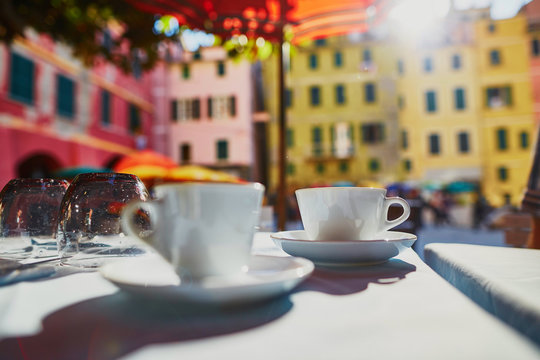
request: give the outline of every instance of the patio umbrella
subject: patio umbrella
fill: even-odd
[[[126,169],[133,168],[140,165],[157,167],[166,169],[176,167],[177,165],[173,160],[161,154],[151,150],[145,150],[141,151],[137,151],[127,155],[118,161],[118,162],[114,167],[114,171],[126,173]],[[142,173],[146,173],[148,169],[151,174],[152,168],[145,169],[143,166]]]
[[[294,44],[304,40],[321,38],[353,32],[365,32],[388,12],[394,0],[228,0],[125,0],[141,10],[152,13],[173,15],[181,25],[187,25],[192,28],[204,30],[226,38],[243,34],[251,38],[261,37],[278,43],[277,49],[279,58],[278,85],[279,96],[278,103],[278,143],[278,196],[277,200],[278,228],[284,229],[286,218],[286,155],[285,136],[286,124],[284,100],[284,54],[283,50],[285,26],[291,25]]]
[[[194,165],[186,165],[170,169],[165,176],[165,181],[179,182],[184,181],[194,181],[215,182],[238,183],[242,183],[244,181],[234,176],[224,172],[210,169],[205,167]]]

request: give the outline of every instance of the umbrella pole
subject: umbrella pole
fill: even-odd
[[[278,49],[278,114],[278,191],[277,196],[278,230],[285,230],[286,218],[286,173],[285,175],[286,153],[285,139],[286,135],[286,119],[284,99],[284,54],[283,49],[284,39],[283,28],[281,28],[280,39]]]

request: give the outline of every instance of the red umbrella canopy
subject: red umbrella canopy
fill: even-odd
[[[122,172],[127,169],[142,165],[148,166],[149,165],[166,169],[176,167],[177,165],[173,160],[163,155],[153,151],[149,150],[143,150],[128,155],[123,158],[113,167],[116,172]]]
[[[297,42],[307,39],[311,39],[338,35],[350,32],[364,32],[379,19],[387,12],[392,0],[214,0],[128,0],[143,11],[174,15],[180,24],[195,28],[226,37],[243,34],[252,37],[262,36],[268,40],[281,40],[282,28],[285,24],[291,24],[294,37],[292,41]]]

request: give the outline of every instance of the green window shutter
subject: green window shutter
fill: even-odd
[[[332,154],[335,154],[335,135],[336,137],[335,131],[335,127],[334,125],[330,125],[330,134],[331,150]]]
[[[141,130],[141,126],[140,111],[135,105],[131,104],[129,104],[129,129],[131,133],[136,133],[140,131]]]
[[[290,148],[294,146],[294,130],[291,128],[287,128],[286,135],[286,143],[288,148]]]
[[[512,106],[513,102],[512,94],[512,90],[511,86],[507,86],[505,87],[506,101],[506,105],[508,106]]]
[[[313,150],[314,156],[320,156],[322,153],[322,129],[317,126],[312,128],[312,140]]]
[[[374,103],[376,100],[376,93],[375,84],[373,83],[367,83],[364,86],[365,103]]]
[[[334,66],[337,67],[342,67],[343,65],[343,59],[342,52],[340,51],[336,51],[334,54]]]
[[[110,123],[110,114],[111,110],[110,101],[110,94],[107,90],[102,90],[101,95],[101,121],[103,125],[108,126]]]
[[[224,160],[228,159],[228,141],[226,140],[218,140],[217,143],[217,159],[220,160]]]
[[[318,59],[316,54],[310,54],[309,57],[309,68],[312,69],[316,69],[318,66]]]
[[[498,177],[500,181],[504,181],[508,180],[508,169],[505,167],[503,166],[498,168]]]
[[[462,88],[458,88],[454,90],[454,97],[455,109],[460,110],[461,110],[465,109],[466,105],[465,104],[465,90]]]
[[[401,146],[404,150],[408,149],[408,134],[406,130],[402,130],[401,135]]]
[[[291,163],[288,163],[287,166],[287,174],[290,175],[294,175],[296,171],[296,169],[295,164]]]
[[[527,132],[521,132],[520,135],[520,145],[522,149],[527,149],[529,146],[529,137]]]
[[[65,117],[72,118],[75,112],[75,105],[74,96],[75,86],[74,81],[61,74],[57,74],[57,114]]]
[[[316,172],[319,174],[323,174],[325,171],[325,167],[323,163],[317,163],[316,166]]]
[[[467,132],[462,132],[458,134],[458,149],[460,153],[468,153],[470,149],[469,140],[469,136]]]
[[[178,101],[175,99],[171,100],[170,102],[171,120],[176,121],[178,120]]]
[[[426,111],[429,112],[435,112],[437,109],[436,99],[436,95],[435,91],[427,91],[426,94]]]
[[[229,114],[231,117],[235,117],[236,115],[236,97],[233,95],[229,97]]]
[[[320,105],[320,88],[317,86],[312,86],[310,89],[310,101],[312,106],[316,106]]]
[[[190,68],[188,64],[184,64],[182,67],[182,75],[183,79],[189,79],[190,75]]]
[[[35,67],[34,62],[16,53],[12,52],[11,55],[10,80],[9,87],[10,97],[15,100],[23,102],[27,104],[33,104],[34,100],[34,89],[35,83],[34,79]]]
[[[224,76],[225,74],[225,63],[222,61],[218,61],[217,66],[217,72],[219,76]]]
[[[407,159],[403,160],[403,167],[406,172],[410,172],[412,169],[412,161],[410,159]]]
[[[440,154],[440,140],[439,135],[435,134],[431,134],[429,137],[429,153],[435,155]]]
[[[496,133],[497,141],[497,148],[500,150],[505,150],[508,148],[507,137],[507,131],[508,130],[500,128],[502,129],[498,129]]]
[[[369,170],[372,172],[378,172],[380,169],[380,163],[378,159],[370,159],[369,164]]]
[[[213,117],[212,108],[213,104],[213,100],[212,97],[208,97],[207,100],[207,110],[208,118],[212,118]]]
[[[349,169],[349,165],[347,161],[343,161],[339,163],[339,169],[340,173],[347,173]]]
[[[193,119],[200,119],[200,99],[198,98],[194,98],[196,99],[192,99],[192,115]]]

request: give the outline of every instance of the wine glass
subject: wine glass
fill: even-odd
[[[60,219],[56,236],[59,254],[63,257],[63,264],[86,268],[93,268],[98,267],[119,257],[134,256],[145,254],[149,249],[138,240],[125,235],[122,231],[120,217],[123,207],[132,200],[146,201],[149,197],[148,191],[138,177],[134,175],[117,173],[89,173],[78,175],[69,187],[63,199],[60,214]],[[136,219],[136,223],[142,232],[149,228],[148,220],[143,214]]]
[[[56,242],[55,237],[58,221],[58,217],[62,199],[68,187],[69,183],[65,180],[27,178],[11,179],[4,187],[0,193],[0,257],[5,258],[18,259],[56,255]]]

